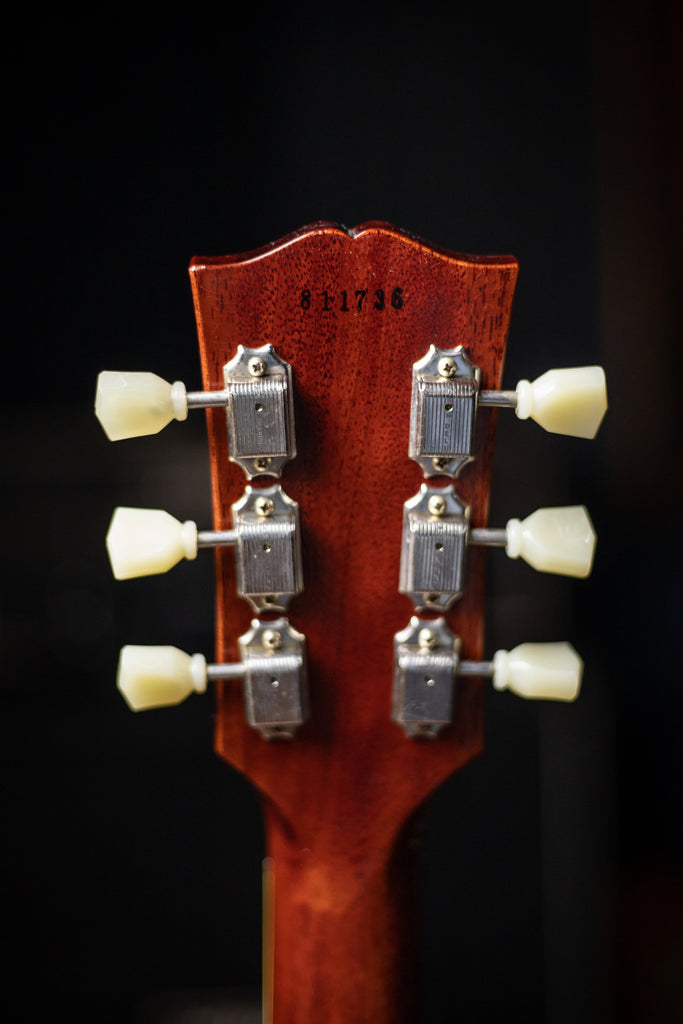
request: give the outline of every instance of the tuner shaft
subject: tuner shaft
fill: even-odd
[[[224,546],[233,546],[237,544],[239,536],[237,530],[228,530],[224,531],[199,531],[197,534],[197,547],[202,548]]]
[[[187,408],[193,408],[224,407],[228,401],[228,393],[225,389],[206,392],[190,392],[186,393]]]
[[[469,542],[476,545],[496,547],[506,547],[508,540],[507,530],[504,528],[472,528],[469,534]]]
[[[460,661],[458,668],[458,675],[472,677],[485,677],[492,678],[494,675],[494,661]]]
[[[516,408],[518,399],[516,391],[499,391],[483,390],[479,392],[478,400],[478,404],[482,406],[505,408]]]
[[[244,677],[246,669],[244,664],[240,663],[225,663],[221,664],[210,664],[206,666],[206,677],[208,681],[214,682],[218,680],[241,679]]]

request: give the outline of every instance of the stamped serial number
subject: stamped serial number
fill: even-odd
[[[384,289],[380,288],[373,291],[368,289],[342,290],[337,294],[327,290],[320,292],[314,292],[305,288],[300,294],[300,304],[302,309],[323,312],[331,312],[336,310],[347,312],[355,310],[362,312],[370,308],[380,311],[390,308],[397,310],[402,309],[404,304],[403,289],[397,286],[389,293]]]

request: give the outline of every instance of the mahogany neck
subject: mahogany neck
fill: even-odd
[[[267,1003],[272,999],[272,1024],[308,1024],[316,1019],[331,1024],[414,1024],[417,1018],[416,961],[417,912],[415,894],[415,859],[414,818],[382,857],[373,846],[370,851],[344,831],[342,822],[332,846],[327,835],[301,838],[294,834],[271,804],[265,802],[267,852],[270,866],[264,891],[265,911],[264,972],[266,976],[264,988],[265,1021],[269,1021]]]

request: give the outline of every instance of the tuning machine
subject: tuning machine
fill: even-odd
[[[233,529],[224,531],[199,531],[193,521],[181,522],[160,509],[117,508],[113,515],[106,542],[113,573],[117,579],[127,579],[166,572],[184,558],[195,559],[199,548],[233,546],[236,552],[237,590],[257,611],[282,611],[303,588],[303,581],[298,504],[287,496],[280,484],[264,488],[246,487],[243,497],[231,507]]]
[[[439,488],[422,483],[419,493],[404,504],[399,590],[411,599],[416,609],[446,610],[463,594],[467,548],[470,544],[504,547],[508,557],[523,559],[538,571],[583,578],[590,574],[596,543],[596,535],[586,509],[582,506],[538,509],[524,520],[510,519],[504,529],[470,528],[470,508],[458,496],[452,484]]]
[[[131,709],[136,711],[175,705],[183,701],[194,692],[203,693],[209,681],[243,679],[247,720],[265,739],[292,738],[308,716],[305,639],[284,617],[270,622],[253,620],[249,631],[238,639],[241,656],[240,662],[223,664],[208,664],[202,654],[190,655],[172,646],[126,646],[121,650],[117,679],[117,685]]]
[[[533,382],[521,380],[514,391],[489,391],[480,389],[480,370],[471,362],[463,345],[444,350],[432,344],[426,355],[413,365],[409,454],[421,467],[425,476],[443,475],[456,477],[462,468],[474,458],[474,433],[478,406],[513,407],[519,419],[532,418],[549,432],[585,438],[594,438],[607,408],[607,400],[604,370],[598,366],[550,370]]]
[[[461,659],[461,640],[453,634],[443,618],[428,620],[413,616],[408,627],[394,636],[394,674],[392,698],[392,720],[403,727],[408,737],[434,737],[452,721],[458,680],[463,677],[490,677],[496,690],[508,689],[524,698],[572,701],[578,696],[584,663],[569,643],[524,643],[509,651],[498,650],[491,661],[469,661]]]
[[[95,408],[96,414],[111,441],[157,433],[174,419],[186,420],[190,408],[226,407],[229,458],[240,465],[249,479],[261,475],[280,477],[284,464],[296,456],[293,408],[291,366],[279,357],[271,344],[256,348],[238,346],[236,356],[224,366],[224,391],[188,392],[182,382],[169,383],[152,373],[104,371],[99,375]]]

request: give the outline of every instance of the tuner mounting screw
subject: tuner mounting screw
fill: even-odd
[[[428,508],[431,515],[438,516],[442,516],[446,510],[447,504],[445,498],[440,495],[432,495],[429,499],[428,504]]]
[[[255,510],[258,515],[264,517],[268,517],[272,515],[274,511],[274,503],[272,499],[264,497],[258,497],[255,502]]]
[[[435,469],[440,470],[447,470],[452,461],[449,457],[437,456],[432,459],[432,464]]]
[[[270,457],[261,457],[254,460],[255,468],[259,471],[263,471],[267,470],[270,466],[272,461]]]
[[[279,631],[269,629],[264,631],[262,638],[264,647],[273,650],[279,649],[282,645],[282,635]]]
[[[251,375],[258,377],[263,376],[266,370],[266,363],[259,357],[255,356],[250,358],[248,364],[248,369]]]
[[[447,378],[453,378],[457,373],[457,363],[452,357],[444,357],[439,360],[437,368],[440,376]]]
[[[437,634],[432,630],[428,628],[424,628],[419,631],[418,638],[418,646],[422,648],[431,649],[437,646],[438,642]]]

